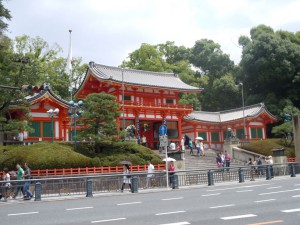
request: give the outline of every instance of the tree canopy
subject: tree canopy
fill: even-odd
[[[118,124],[117,125],[116,120],[120,115],[120,105],[116,101],[116,97],[112,95],[104,93],[94,93],[88,95],[84,101],[83,108],[82,106],[83,111],[81,123],[83,127],[82,128],[79,134],[79,137],[87,141],[95,142],[95,148],[96,152],[99,152],[99,143],[106,139],[110,139],[118,134],[117,128]]]

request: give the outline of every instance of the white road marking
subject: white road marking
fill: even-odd
[[[223,205],[210,207],[208,207],[212,209],[221,208],[236,206],[233,204],[229,204],[231,205]]]
[[[244,218],[255,217],[258,215],[252,214],[246,214],[244,215],[231,216],[227,217],[221,217],[222,220],[228,220],[239,219]]]
[[[185,197],[179,197],[175,198],[161,199],[164,201],[177,200],[183,199]]]
[[[300,195],[294,195],[296,196],[291,196],[295,198],[300,197]]]
[[[238,193],[247,192],[252,192],[254,190],[243,190],[239,191],[235,191]]]
[[[220,193],[214,193],[216,194],[212,194],[200,195],[203,197],[213,196],[220,195]]]
[[[188,225],[191,223],[187,222],[179,222],[175,223],[171,223],[165,224],[159,224],[162,225]]]
[[[40,212],[28,212],[24,213],[18,213],[12,214],[8,214],[8,216],[13,216],[26,215],[34,214],[38,214]]]
[[[278,189],[283,187],[281,186],[278,186],[274,187],[265,188],[270,190],[271,189]]]
[[[248,188],[257,187],[266,186],[273,185],[271,184],[262,184],[258,185],[251,185],[245,186],[235,187],[227,188],[217,189],[205,190],[208,192],[218,191],[229,190],[237,189]]]
[[[260,200],[254,202],[256,203],[267,202],[271,201],[275,201],[277,199],[268,199],[264,200]]]
[[[175,211],[171,212],[159,213],[155,214],[156,216],[163,215],[176,214],[180,213],[184,213],[187,211]]]
[[[126,220],[126,218],[117,218],[113,219],[102,220],[96,221],[91,221],[91,223],[98,223],[109,222],[113,221]]]
[[[300,189],[300,188],[296,189],[293,189],[280,191],[274,192],[261,193],[258,195],[267,195],[271,194],[284,193],[288,192],[299,191]]]
[[[88,209],[92,209],[95,207],[83,207],[79,208],[70,208],[66,209],[67,211],[78,210]]]
[[[137,204],[141,204],[143,202],[131,202],[127,203],[121,203],[117,204],[118,206],[127,205]]]
[[[287,213],[296,212],[300,212],[300,208],[295,209],[283,210],[280,211],[283,212]]]

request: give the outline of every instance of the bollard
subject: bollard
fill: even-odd
[[[178,189],[179,188],[178,185],[178,175],[173,175],[173,178],[172,189]]]
[[[214,185],[213,174],[213,173],[210,169],[207,174],[208,176],[208,186],[210,186]]]
[[[271,180],[271,174],[270,165],[267,165],[266,168],[266,180]]]
[[[35,195],[35,201],[41,201],[41,198],[42,186],[40,182],[36,182],[35,185],[35,192],[34,197]]]
[[[244,181],[244,172],[241,167],[240,169],[239,167],[238,173],[239,179],[239,183],[243,183]]]
[[[296,177],[295,168],[294,164],[292,162],[290,165],[290,171],[291,177]]]
[[[91,179],[87,179],[86,184],[86,197],[93,197],[93,181]]]
[[[138,193],[138,177],[137,176],[133,176],[131,180],[132,190],[131,189],[132,193]]]

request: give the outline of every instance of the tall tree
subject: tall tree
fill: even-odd
[[[117,133],[117,125],[116,120],[120,115],[120,105],[116,101],[116,97],[112,95],[104,93],[95,93],[93,94],[89,94],[84,101],[82,118],[81,122],[83,126],[83,128],[78,136],[88,141],[91,141],[95,143],[95,151],[98,152],[100,151],[100,147],[99,142],[106,139],[112,139]]]
[[[292,104],[296,106],[300,104],[300,32],[294,33],[283,31],[275,31],[270,27],[263,25],[259,25],[259,26],[252,28],[250,32],[250,38],[243,36],[240,37],[239,42],[243,48],[242,59],[240,63],[244,77],[244,85],[246,93],[249,97],[246,101],[247,103],[265,102],[271,112],[278,116],[286,105],[287,100],[291,100]]]

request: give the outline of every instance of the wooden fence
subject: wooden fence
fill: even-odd
[[[106,167],[94,167],[76,168],[72,168],[52,169],[42,169],[32,170],[31,172],[32,176],[36,177],[47,176],[57,176],[74,175],[91,174],[112,173],[119,173],[123,172],[124,168],[123,166],[108,166]],[[148,167],[148,165],[144,164],[146,165],[131,165],[130,167],[132,172],[138,172],[147,171]],[[156,164],[158,165],[154,165],[156,171],[157,170],[165,170],[165,164]]]

